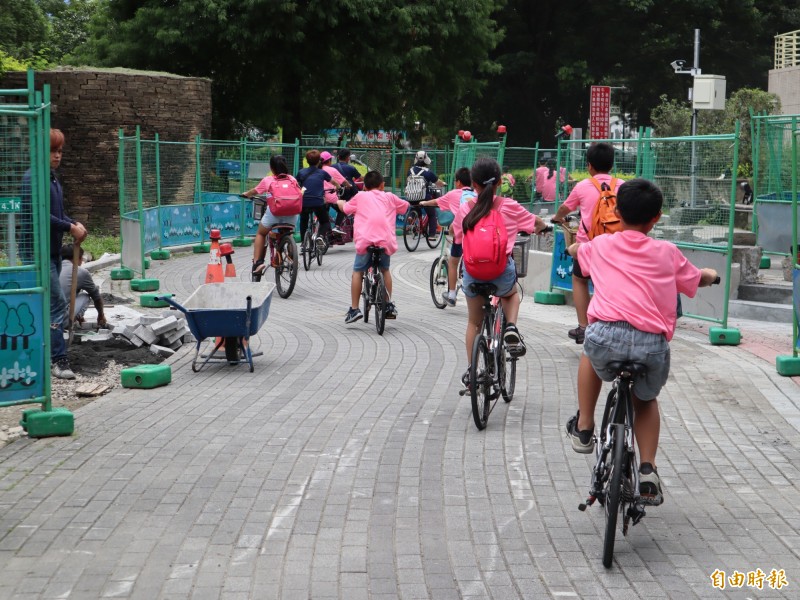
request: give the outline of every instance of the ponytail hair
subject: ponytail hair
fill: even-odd
[[[549,171],[548,174],[547,179],[549,179],[553,177],[554,172],[556,164],[554,160],[553,159],[549,159],[546,165]]]
[[[500,183],[501,177],[500,165],[493,159],[486,157],[481,157],[476,160],[471,169],[472,182],[475,187],[482,186],[483,188],[477,198],[474,206],[464,218],[462,224],[463,231],[473,230],[476,225],[492,208],[496,189]]]
[[[272,155],[270,159],[270,167],[273,172],[276,176],[279,175],[288,174],[289,170],[286,158],[282,155],[278,154],[276,155]]]

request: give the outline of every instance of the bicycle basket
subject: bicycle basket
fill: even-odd
[[[255,197],[253,200],[253,218],[255,222],[260,222],[265,212],[267,204],[266,198]]]
[[[527,277],[529,253],[532,242],[531,236],[518,236],[513,247],[512,256],[515,263],[517,278],[522,278]]]

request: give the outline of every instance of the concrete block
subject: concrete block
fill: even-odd
[[[136,348],[141,347],[146,343],[140,338],[134,334],[129,340]]]
[[[140,325],[134,332],[136,336],[137,336],[147,344],[154,344],[157,340],[158,336],[154,334],[152,330],[148,326]]]
[[[150,326],[160,321],[164,318],[156,315],[143,315],[140,319],[140,325]]]
[[[183,341],[180,339],[176,340],[170,344],[167,346],[173,350],[176,350],[183,346]]]
[[[173,349],[155,344],[151,344],[149,350],[154,354],[161,356],[167,357],[172,356],[175,352]]]
[[[184,324],[177,329],[162,335],[162,341],[168,346],[173,343],[177,340],[182,339],[189,330]]]
[[[182,338],[184,343],[194,343],[195,339],[192,333],[191,332],[186,334]]]
[[[177,318],[173,316],[169,316],[150,325],[150,329],[155,335],[159,336],[174,330],[180,326]]]
[[[106,333],[97,333],[93,335],[88,335],[83,338],[90,342],[102,342],[109,341],[113,339],[112,333],[105,329]]]
[[[126,330],[131,331],[123,324],[118,324],[116,325],[115,325],[112,331],[113,334],[123,336],[129,339],[130,335],[125,335]]]

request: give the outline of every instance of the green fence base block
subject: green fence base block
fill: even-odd
[[[400,227],[401,228],[396,228],[396,235],[398,236],[402,236],[404,233],[404,229]]]
[[[295,233],[294,235],[294,239],[297,244],[301,243],[301,237],[299,233]]]
[[[132,279],[130,283],[130,287],[132,291],[138,291],[142,292],[153,291],[159,290],[160,284],[159,279],[148,279],[145,278],[141,279]]]
[[[111,276],[110,274],[112,280],[128,280],[133,279],[134,273],[132,269],[123,267],[119,268],[111,269]]]
[[[151,262],[150,258],[145,258],[144,260],[144,264],[145,270],[150,268],[151,264]]]
[[[780,355],[776,357],[776,369],[778,374],[784,376],[800,376],[800,357],[796,357],[791,355]]]
[[[709,327],[709,337],[711,345],[738,345],[741,340],[741,334],[739,330],[734,328]]]
[[[168,260],[171,256],[170,250],[161,249],[163,250],[154,250],[150,253],[150,257],[154,260]]]
[[[769,269],[771,266],[771,258],[767,256],[762,256],[759,267],[761,269]]]
[[[210,245],[208,244],[203,243],[193,246],[192,250],[194,254],[209,253],[210,251]]]
[[[130,388],[149,389],[169,384],[171,381],[171,366],[166,364],[146,364],[134,367],[126,368],[121,371],[121,382],[123,387]]]
[[[534,302],[539,304],[560,305],[566,304],[566,295],[560,292],[540,291],[536,291],[534,294]]]
[[[140,305],[144,307],[159,308],[170,307],[169,303],[159,298],[166,296],[173,297],[175,294],[165,293],[145,293],[140,295]]]
[[[254,241],[252,238],[234,238],[232,241],[232,245],[235,247],[248,247],[252,245]]]
[[[69,436],[73,434],[74,430],[74,416],[68,409],[61,407],[56,407],[47,412],[37,408],[23,411],[20,424],[27,433],[29,437],[36,438],[58,436]]]

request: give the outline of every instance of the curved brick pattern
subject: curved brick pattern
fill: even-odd
[[[322,266],[300,274],[291,299],[274,297],[269,318],[251,345],[262,352],[251,375],[244,366],[213,365],[192,374],[188,346],[172,357],[173,383],[153,390],[120,389],[76,411],[77,436],[67,439],[17,440],[0,451],[0,597],[55,598],[418,598],[592,598],[795,597],[800,583],[800,521],[795,508],[800,447],[800,394],[797,381],[778,377],[758,349],[771,338],[788,345],[786,335],[768,324],[757,334],[742,326],[745,341],[758,341],[755,349],[709,346],[706,328],[684,321],[673,343],[673,374],[661,398],[663,421],[659,462],[667,499],[618,543],[612,570],[601,566],[602,513],[598,507],[578,512],[588,486],[590,459],[570,451],[562,426],[575,407],[575,377],[580,349],[565,336],[575,317],[570,307],[538,306],[526,298],[519,322],[530,349],[518,368],[517,397],[497,406],[484,433],[474,429],[468,400],[456,395],[466,362],[463,347],[465,304],[439,311],[431,305],[427,280],[434,251],[398,252],[393,269],[399,317],[378,337],[371,322],[344,326],[353,253],[349,247],[331,249]],[[203,281],[207,257],[189,254],[155,264],[151,274],[182,301]],[[716,570],[744,572],[784,568],[791,587],[716,591],[709,576]],[[235,257],[242,281],[250,259],[244,251]],[[125,282],[114,282],[113,294],[136,297]]]

